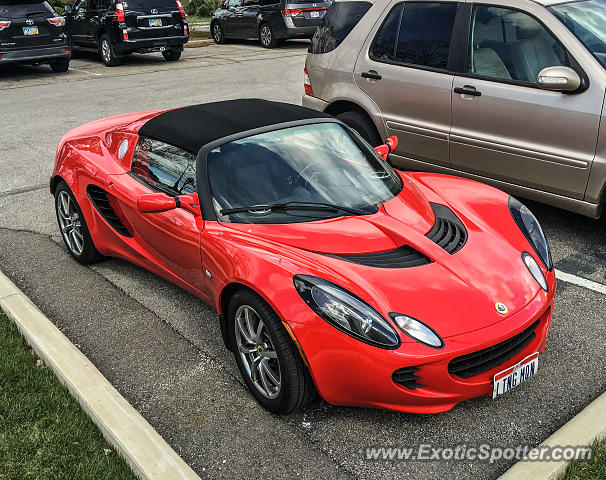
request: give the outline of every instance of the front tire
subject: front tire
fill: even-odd
[[[69,252],[79,263],[86,264],[95,263],[103,258],[96,248],[92,240],[87,224],[80,208],[73,194],[65,182],[61,181],[57,186],[55,190],[55,208],[60,231],[65,244]]]
[[[344,123],[355,130],[373,147],[375,147],[383,143],[381,138],[372,120],[363,113],[355,110],[339,113],[336,117]]]
[[[68,60],[61,60],[54,62],[50,63],[50,66],[53,72],[58,73],[63,73],[68,71],[70,61]]]
[[[171,49],[163,52],[162,53],[163,56],[166,61],[177,61],[180,59],[182,51],[178,50]]]
[[[216,22],[212,23],[211,27],[211,31],[213,38],[214,42],[218,44],[222,44],[226,43],[226,38],[225,40],[224,32],[221,26],[217,20]]]
[[[243,289],[236,292],[229,303],[228,314],[228,334],[237,365],[244,380],[252,394],[261,405],[272,413],[289,414],[312,400],[315,396],[315,388],[310,375],[297,349],[278,316],[266,302],[256,294],[248,290]]]
[[[105,65],[109,67],[118,66],[121,62],[121,58],[116,56],[109,36],[105,34],[101,36],[99,44],[99,52],[102,60]]]
[[[261,44],[264,48],[274,48],[279,44],[274,35],[273,31],[268,23],[264,23],[260,25],[259,34],[259,40]]]

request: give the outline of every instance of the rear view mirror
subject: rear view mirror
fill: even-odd
[[[581,78],[577,72],[569,67],[559,66],[555,67],[549,67],[544,69],[539,73],[537,82],[540,89],[562,92],[573,92],[578,90],[581,86],[582,82]]]
[[[140,212],[145,213],[159,213],[164,212],[178,208],[181,208],[190,212],[195,216],[200,216],[199,199],[197,193],[176,196],[172,197],[163,193],[143,194],[137,198],[137,206]]]
[[[391,136],[386,139],[386,143],[382,145],[377,146],[374,150],[384,159],[382,160],[387,160],[389,153],[392,153],[397,148],[398,142],[398,138],[395,136]]]

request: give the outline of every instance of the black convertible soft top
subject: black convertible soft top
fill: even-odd
[[[206,144],[228,136],[246,131],[283,123],[318,118],[331,118],[329,115],[296,105],[259,99],[237,99],[189,106],[168,111],[160,114],[146,122],[139,130],[140,135],[175,145],[195,154]]]

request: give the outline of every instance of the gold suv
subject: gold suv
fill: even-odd
[[[448,173],[485,181],[509,192],[596,218],[603,212],[606,175],[606,123],[603,110],[606,83],[606,0],[557,1],[549,0],[484,0],[480,3],[460,1],[405,1],[397,0],[355,1],[334,1],[315,35],[306,60],[304,106],[336,115],[374,145],[387,136],[397,135],[400,143],[391,158],[395,167]]]

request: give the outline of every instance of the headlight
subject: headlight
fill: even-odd
[[[547,282],[545,278],[540,267],[537,262],[532,255],[527,252],[522,252],[522,259],[524,263],[533,277],[541,287],[544,291],[548,291],[548,287]]]
[[[509,197],[509,208],[512,216],[516,223],[548,270],[551,271],[553,267],[548,244],[539,223],[531,211],[514,197]]]
[[[443,340],[429,327],[420,321],[406,315],[395,313],[391,313],[390,316],[401,330],[416,341],[433,348],[442,348],[444,344]]]
[[[295,288],[302,298],[313,311],[326,321],[338,329],[351,336],[366,343],[385,349],[396,349],[400,344],[400,339],[394,328],[374,309],[353,294],[333,283],[316,277],[301,275],[296,275],[293,280]]]

